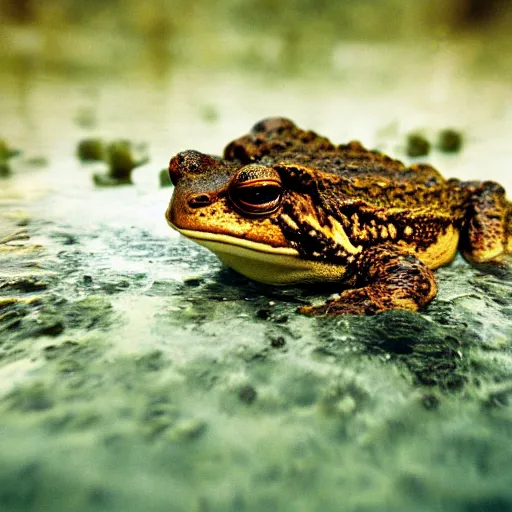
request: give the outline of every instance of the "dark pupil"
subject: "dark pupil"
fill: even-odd
[[[268,185],[264,186],[260,186],[242,187],[236,190],[236,198],[241,202],[252,205],[262,205],[276,201],[280,195],[280,188],[272,185]]]

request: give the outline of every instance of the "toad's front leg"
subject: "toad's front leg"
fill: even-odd
[[[437,286],[433,272],[415,256],[401,253],[392,246],[383,245],[367,249],[360,258],[355,279],[357,288],[346,290],[337,298],[318,306],[306,306],[299,308],[299,312],[308,316],[350,314],[371,314],[392,309],[405,309],[415,311],[427,304],[434,298],[437,292]]]

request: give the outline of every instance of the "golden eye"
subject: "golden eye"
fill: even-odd
[[[231,190],[230,197],[234,204],[243,212],[252,215],[265,215],[274,212],[280,205],[282,194],[282,190],[279,185],[272,183],[255,183],[237,187]]]
[[[268,215],[276,211],[279,207],[281,203],[283,190],[279,174],[271,168],[252,164],[241,169],[230,185],[229,194],[231,200],[235,207],[242,213],[251,216],[259,216]]]

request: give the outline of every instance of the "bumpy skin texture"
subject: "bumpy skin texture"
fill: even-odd
[[[275,247],[294,248],[302,259],[334,264],[346,268],[340,297],[319,306],[302,307],[300,312],[310,315],[341,314],[371,314],[390,309],[416,310],[426,305],[435,297],[437,289],[433,269],[450,262],[459,248],[468,263],[487,268],[500,267],[506,264],[512,250],[512,208],[501,185],[491,182],[463,182],[454,179],[446,180],[430,165],[407,166],[378,152],[366,150],[358,141],[338,146],[313,132],[301,130],[291,120],[272,118],[257,123],[250,133],[230,143],[226,148],[222,159],[191,151],[180,153],[170,160],[170,175],[176,187],[167,215],[172,224],[180,228],[229,235]],[[256,217],[245,215],[230,198],[230,190],[241,169],[250,169],[257,177],[260,167],[266,176],[278,175],[282,192],[278,206],[266,215]]]

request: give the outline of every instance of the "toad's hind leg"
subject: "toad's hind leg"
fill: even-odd
[[[512,204],[506,200],[504,188],[493,182],[484,182],[476,186],[468,185],[471,193],[466,209],[465,222],[461,230],[459,248],[465,259],[474,266],[489,269],[510,267],[512,260]]]
[[[299,308],[299,312],[310,316],[348,314],[371,314],[392,309],[405,309],[415,311],[427,304],[436,296],[437,288],[434,273],[415,256],[401,253],[392,246],[383,245],[367,249],[361,257],[354,285],[359,287],[342,292],[338,298],[318,306],[306,306]]]

